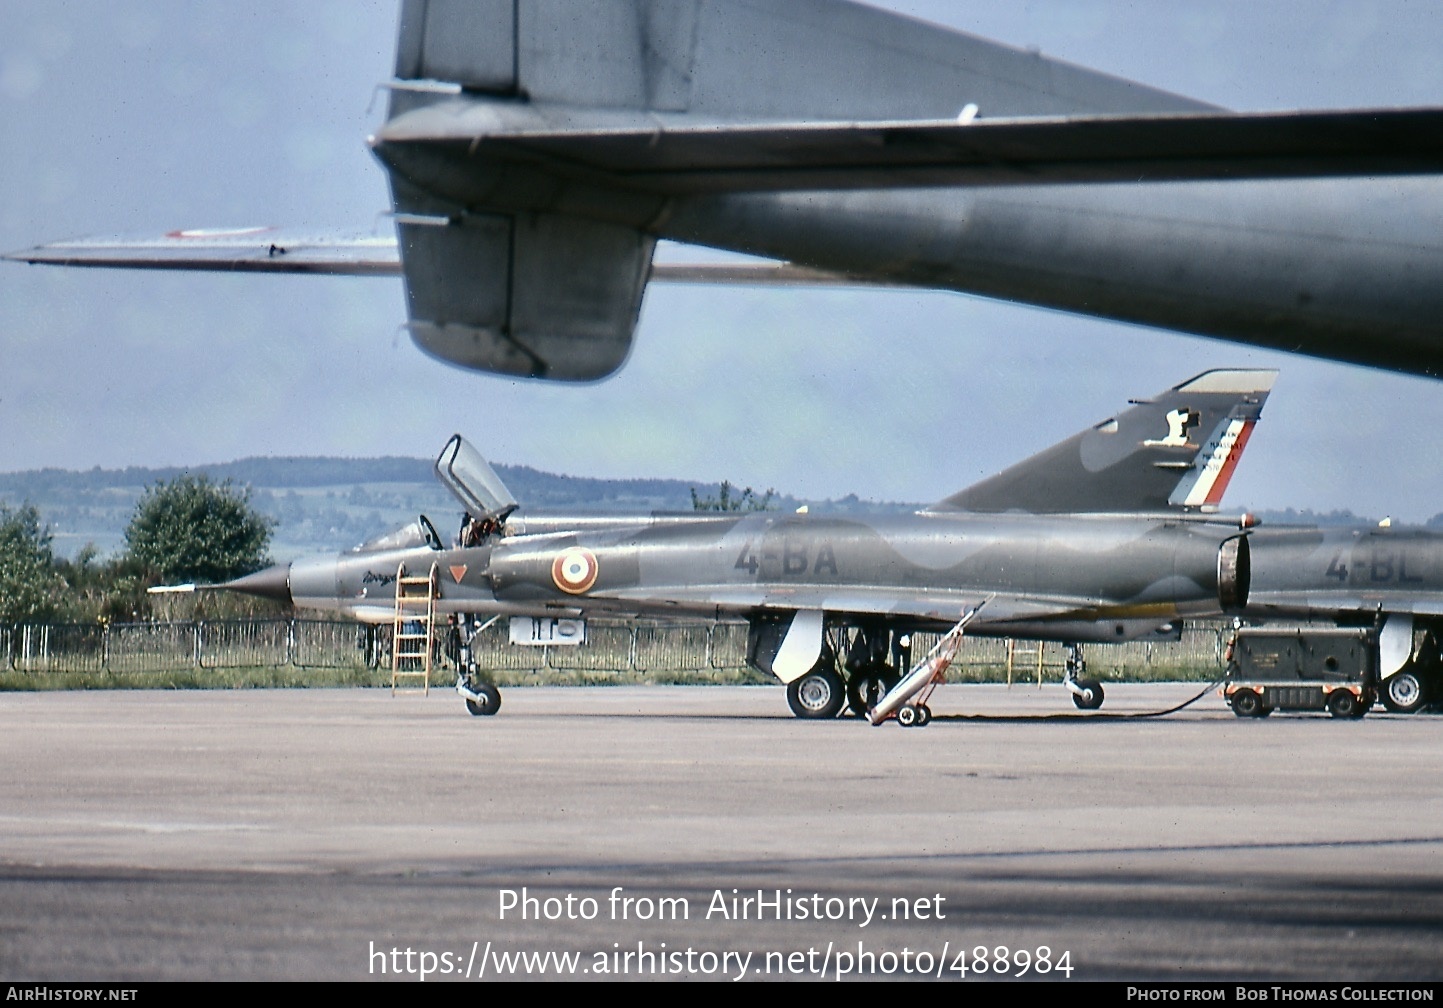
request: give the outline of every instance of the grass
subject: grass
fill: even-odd
[[[321,687],[391,687],[389,660],[383,657],[381,668],[366,667],[367,657],[375,661],[374,639],[366,637],[357,624],[323,621],[241,620],[189,623],[33,628],[0,634],[0,666],[1,690],[317,688]],[[596,623],[583,647],[512,647],[503,626],[492,627],[473,649],[495,685],[734,685],[775,683],[773,678],[745,667],[746,627],[724,624],[664,628]],[[1105,682],[1211,682],[1221,675],[1221,633],[1202,626],[1186,633],[1181,641],[1088,646],[1086,676]],[[1007,643],[997,639],[968,638],[948,674],[951,682],[1007,683]],[[1037,651],[1015,653],[1012,682],[1024,684],[1038,680]],[[1042,681],[1058,683],[1063,675],[1063,648],[1051,643],[1043,649]],[[919,660],[936,639],[936,634],[914,634],[913,657]],[[432,674],[432,685],[450,686],[456,672],[442,662]]]
[[[358,687],[391,688],[390,668],[328,667],[308,668],[272,665],[218,669],[212,668],[165,669],[149,671],[0,671],[0,691],[147,689],[221,689]],[[646,684],[659,685],[773,685],[777,680],[749,668],[622,671],[542,668],[493,670],[489,679],[498,686],[593,686]],[[1157,664],[1144,667],[1108,666],[1090,661],[1086,675],[1104,682],[1209,682],[1221,676],[1221,668],[1209,665]],[[948,681],[960,683],[1006,683],[1005,666],[952,666]],[[431,687],[448,687],[454,682],[454,670],[443,666],[432,673]],[[1060,682],[1061,670],[1046,668],[1043,682]],[[1030,669],[1026,675],[1014,675],[1014,682],[1023,685],[1037,680]]]

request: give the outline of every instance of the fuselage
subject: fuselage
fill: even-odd
[[[736,194],[678,199],[656,231],[659,236],[785,259],[843,273],[982,295],[1433,376],[1443,373],[1443,181],[1437,176],[1395,178],[1209,182]]]
[[[424,575],[435,565],[439,611],[507,615],[744,615],[805,609],[927,626],[951,626],[966,607],[997,598],[994,620],[977,620],[973,632],[1073,640],[1123,640],[1185,615],[1217,614],[1229,593],[1246,595],[1246,557],[1238,574],[1236,551],[1219,561],[1239,535],[1234,524],[1155,516],[1074,516],[918,514],[858,518],[762,512],[704,518],[657,518],[611,521],[527,521],[527,533],[500,536],[474,547],[437,550],[425,547],[346,553],[290,565],[289,594],[297,606],[333,609],[370,621],[392,620],[397,574]]]
[[[1391,613],[1443,616],[1443,532],[1429,528],[1361,526],[1335,527],[1278,527],[1261,527],[1251,534],[1252,581],[1247,612],[1260,616],[1335,618],[1342,616],[1367,617]]]

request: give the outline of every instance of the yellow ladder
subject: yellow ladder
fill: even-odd
[[[438,566],[433,563],[427,576],[409,576],[403,563],[397,569],[392,652],[392,692],[394,696],[404,680],[421,679],[419,691],[428,694],[433,661],[435,603],[438,593]]]
[[[1042,687],[1044,666],[1057,664],[1045,662],[1046,643],[1042,641],[1019,641],[1008,637],[1006,645],[1007,684],[1010,688],[1014,681],[1014,670],[1023,668],[1023,659],[1035,659],[1035,664],[1027,662],[1033,669],[1038,687]]]

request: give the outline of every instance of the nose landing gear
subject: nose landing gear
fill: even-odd
[[[496,715],[501,705],[500,689],[486,679],[473,655],[472,641],[501,617],[497,616],[479,624],[479,617],[462,615],[453,618],[446,640],[446,655],[457,665],[458,673],[455,689],[465,702],[468,711],[475,716]]]
[[[1100,682],[1094,679],[1085,678],[1086,664],[1081,645],[1076,643],[1066,643],[1066,661],[1063,684],[1070,691],[1075,706],[1082,710],[1093,710],[1101,707],[1104,700],[1104,691]]]

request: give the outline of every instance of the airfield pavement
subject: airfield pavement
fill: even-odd
[[[0,978],[6,981],[329,980],[445,981],[463,978],[695,979],[930,978],[996,980],[999,965],[1018,978],[1057,981],[1431,981],[1443,978],[1443,790],[1437,777],[1443,718],[1373,713],[1357,722],[1294,714],[1241,721],[1211,692],[1176,714],[1139,718],[1197,695],[1203,684],[1112,685],[1101,712],[1077,712],[1061,686],[943,686],[926,729],[792,719],[781,687],[505,688],[499,715],[472,718],[449,688],[396,697],[377,689],[0,693]]]

